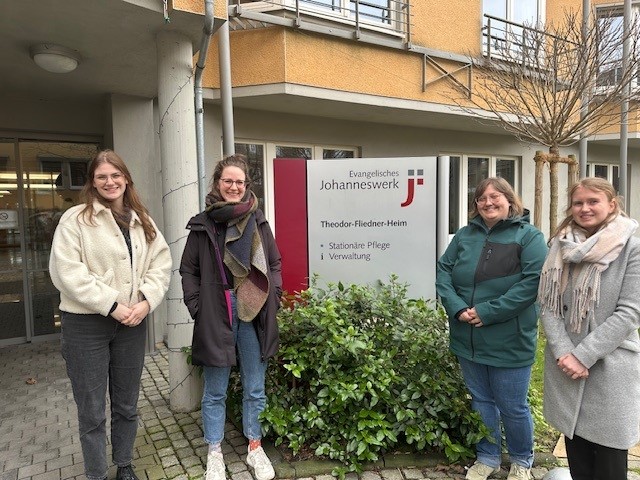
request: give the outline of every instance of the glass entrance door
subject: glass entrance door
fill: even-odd
[[[2,157],[7,157],[5,170],[0,170],[5,177],[0,185],[0,206],[5,207],[0,212],[0,286],[0,342],[29,341],[33,338],[60,333],[59,296],[49,277],[48,264],[52,238],[58,222],[65,210],[80,202],[79,194],[83,186],[88,163],[97,151],[97,144],[58,142],[15,141],[0,143],[0,169],[2,169]],[[5,226],[1,223],[3,210],[7,218]],[[11,156],[3,153],[5,146],[7,151],[12,150]]]
[[[25,280],[22,269],[23,264],[22,237],[19,218],[20,204],[16,180],[17,176],[17,158],[16,144],[12,142],[0,142],[0,339],[27,339],[25,305]]]

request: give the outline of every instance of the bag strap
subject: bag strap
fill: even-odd
[[[227,279],[224,266],[222,260],[218,243],[217,238],[218,234],[214,221],[213,223],[214,235],[214,239],[213,244],[218,266],[223,283],[228,316],[229,321],[229,325],[232,326],[232,322],[233,316],[231,303],[231,289]]]

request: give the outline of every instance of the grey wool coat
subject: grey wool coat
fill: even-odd
[[[544,416],[549,423],[570,438],[576,435],[597,444],[616,449],[629,449],[640,440],[640,339],[637,331],[640,326],[640,240],[632,236],[619,255],[602,274],[599,302],[590,321],[582,324],[581,333],[570,333],[569,328],[571,301],[571,283],[567,288],[563,300],[564,318],[558,318],[547,312],[543,313],[541,320],[546,336],[544,387]],[[570,352],[589,369],[589,378],[573,380],[557,367],[557,358]]]

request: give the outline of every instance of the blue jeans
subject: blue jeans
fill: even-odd
[[[86,477],[90,480],[107,479],[106,424],[106,393],[108,387],[111,409],[111,438],[113,463],[120,467],[131,464],[138,424],[137,405],[144,359],[146,335],[146,319],[136,327],[124,326],[111,317],[75,314],[62,312],[62,351],[78,412],[80,438]]]
[[[267,362],[261,361],[261,351],[259,341],[253,323],[240,321],[237,316],[235,296],[232,294],[233,329],[243,390],[243,406],[242,413],[243,433],[248,440],[261,440],[262,434],[259,416],[266,406],[265,381]],[[220,444],[224,437],[224,429],[226,417],[226,405],[227,391],[231,367],[204,367],[204,389],[202,401],[202,415],[205,441],[210,444]]]
[[[496,468],[501,465],[501,454],[502,438],[500,422],[502,421],[510,461],[530,469],[533,463],[533,422],[527,398],[530,380],[531,366],[516,368],[502,368],[479,364],[458,356],[466,386],[472,397],[472,408],[479,413],[483,421],[490,431],[491,438],[481,440],[476,446],[477,460],[486,465]]]

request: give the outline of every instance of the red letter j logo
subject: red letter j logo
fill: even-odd
[[[423,185],[424,181],[423,176],[423,169],[417,169],[416,179],[412,178],[414,175],[414,169],[408,170],[407,189],[407,197],[405,201],[401,203],[401,207],[405,207],[410,205],[413,201],[414,197],[415,185]]]

